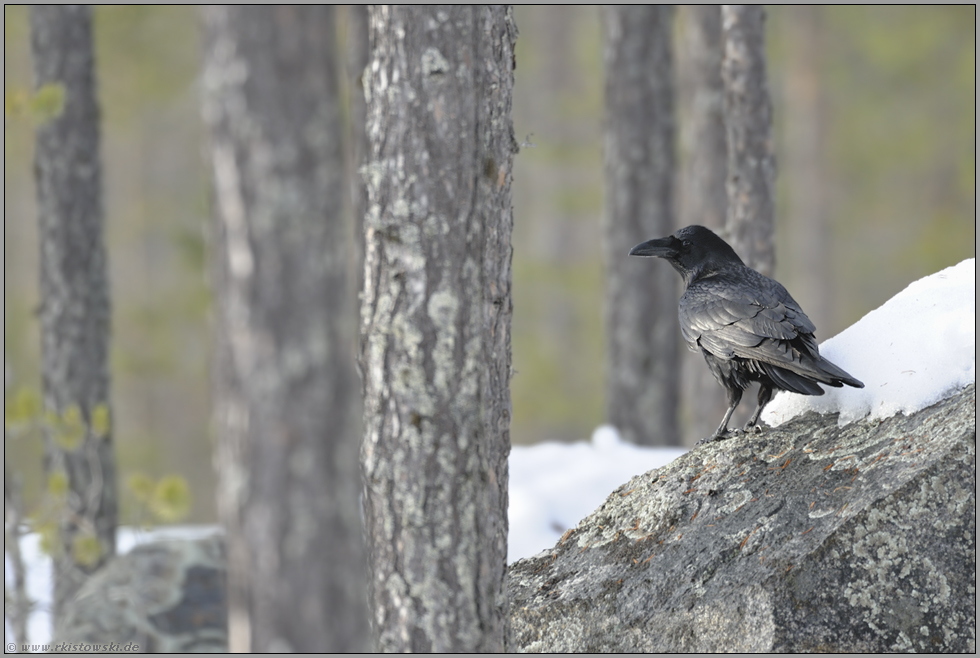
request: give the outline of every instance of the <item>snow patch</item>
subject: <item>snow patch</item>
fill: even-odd
[[[863,389],[826,387],[824,396],[807,396],[781,391],[765,410],[761,418],[772,427],[812,409],[821,414],[838,413],[841,426],[863,418],[882,419],[901,413],[908,415],[942,400],[951,393],[975,381],[976,315],[976,290],[975,259],[967,259],[959,264],[914,282],[887,302],[838,335],[820,344],[820,354],[866,384]]]
[[[614,427],[605,424],[594,431],[590,442],[563,443],[549,442],[527,447],[516,446],[511,449],[510,461],[508,562],[512,563],[553,546],[569,528],[600,506],[614,489],[636,475],[667,464],[686,452],[687,448],[654,448],[637,446],[624,442]]]

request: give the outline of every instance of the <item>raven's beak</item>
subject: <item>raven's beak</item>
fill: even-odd
[[[679,241],[671,235],[665,238],[653,239],[634,246],[630,251],[628,255],[635,256],[670,258],[678,256],[679,252],[675,245]]]

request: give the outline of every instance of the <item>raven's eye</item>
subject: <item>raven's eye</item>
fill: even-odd
[[[687,248],[691,247],[692,243],[688,240],[682,240],[682,246],[686,248]]]

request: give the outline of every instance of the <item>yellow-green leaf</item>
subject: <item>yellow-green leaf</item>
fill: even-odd
[[[67,474],[62,471],[56,471],[48,474],[47,485],[47,491],[52,496],[60,499],[65,497],[69,489],[69,482]]]
[[[74,537],[72,541],[72,556],[75,562],[80,565],[86,567],[92,567],[98,564],[103,555],[103,549],[101,543],[97,537],[87,534],[81,534]]]
[[[6,429],[19,428],[29,425],[37,420],[40,409],[39,395],[27,387],[21,387],[11,396],[5,400],[5,416],[4,421]]]
[[[155,488],[151,504],[152,511],[162,520],[172,522],[180,519],[189,512],[191,499],[188,483],[183,477],[175,475],[168,475],[160,479]]]
[[[93,435],[101,439],[108,436],[110,429],[110,413],[107,405],[103,403],[99,403],[91,412],[91,427]]]
[[[36,91],[31,101],[30,106],[31,113],[40,124],[58,117],[64,109],[66,94],[64,85],[60,83],[49,83],[44,85]]]
[[[54,437],[59,446],[66,450],[75,450],[81,445],[85,437],[85,433],[86,429],[81,410],[77,404],[70,404],[63,412],[61,416],[59,425],[54,432]]]
[[[41,551],[48,556],[55,556],[58,552],[58,530],[57,525],[53,522],[46,522],[35,525],[35,527],[40,539],[39,543]]]

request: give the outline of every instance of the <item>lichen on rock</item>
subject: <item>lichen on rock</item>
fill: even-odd
[[[552,549],[513,564],[508,574],[516,646],[522,651],[771,652],[810,651],[861,652],[928,651],[974,652],[975,644],[975,384],[916,414],[837,427],[836,415],[808,414],[760,435],[749,434],[700,447],[660,469],[637,476],[614,491],[600,508],[585,518]]]

